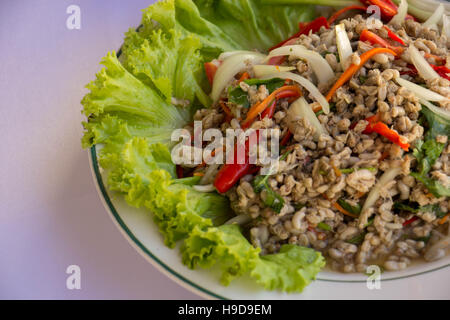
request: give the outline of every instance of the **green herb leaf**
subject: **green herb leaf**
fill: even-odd
[[[361,207],[358,203],[355,207],[351,205],[343,199],[338,199],[337,202],[343,209],[355,215],[360,215],[361,211]]]
[[[364,241],[365,235],[368,233],[364,231],[358,235],[348,240],[347,241],[347,242],[352,244],[359,245]]]
[[[248,108],[250,105],[248,93],[243,90],[239,85],[234,87],[230,86],[228,89],[228,97],[229,101],[238,105],[242,105],[244,108]],[[265,85],[270,94],[271,93],[282,86],[283,86],[285,80],[278,78],[274,78],[268,79],[263,80],[257,79],[248,79],[243,81],[249,85],[257,85],[255,86]]]
[[[376,172],[377,170],[377,168],[373,167],[363,167],[361,168],[348,168],[340,169],[341,173],[347,174],[352,173],[357,170],[368,170],[372,172]]]
[[[316,226],[320,229],[327,231],[332,231],[332,227],[329,225],[323,222],[321,222]]]
[[[250,105],[249,101],[248,94],[244,91],[238,86],[234,88],[230,86],[228,89],[228,98],[229,102],[231,102],[237,105],[241,105],[245,108],[248,108]]]

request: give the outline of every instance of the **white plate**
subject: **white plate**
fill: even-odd
[[[133,208],[127,205],[122,196],[112,193],[106,189],[97,160],[96,147],[90,149],[90,158],[92,173],[97,185],[97,189],[105,207],[118,228],[136,250],[163,273],[184,287],[206,298],[219,299],[450,299],[450,257],[431,263],[419,263],[402,271],[381,273],[380,289],[369,289],[367,285],[367,276],[360,274],[344,274],[324,271],[319,274],[317,279],[300,294],[290,294],[274,291],[266,291],[249,279],[245,277],[233,282],[228,288],[220,285],[218,271],[201,269],[191,270],[182,264],[178,248],[170,249],[164,245],[162,237],[152,219],[152,214],[148,210]]]

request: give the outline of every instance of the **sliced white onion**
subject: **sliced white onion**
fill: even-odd
[[[426,60],[420,53],[416,47],[412,44],[408,47],[408,51],[411,57],[411,59],[419,74],[423,79],[428,80],[439,78],[439,76]]]
[[[440,4],[443,4],[445,9],[448,11],[450,10],[450,3],[445,3],[434,0],[409,0],[409,4],[413,5],[419,9],[428,10],[426,11],[434,12]],[[397,0],[394,2],[398,2]]]
[[[319,53],[309,50],[304,47],[300,45],[292,45],[290,46],[285,46],[272,50],[269,54],[268,59],[277,56],[292,56],[296,58],[305,59],[311,66],[314,72],[320,83],[328,83],[335,76],[333,71],[331,67],[326,60]]]
[[[350,56],[351,56],[353,52],[351,46],[351,44],[346,31],[345,29],[345,25],[342,23],[335,26],[336,38],[336,42],[341,65],[343,70],[345,70],[349,67],[350,63]]]
[[[222,64],[218,68],[214,77],[212,90],[211,97],[214,103],[218,101],[221,94],[225,88],[233,79],[235,75],[245,68],[248,62],[253,63],[260,63],[264,60],[266,56],[260,53],[253,52],[251,53],[238,53],[230,56],[224,60]]]
[[[325,114],[329,114],[330,110],[329,104],[325,97],[321,94],[317,87],[309,80],[299,75],[289,72],[280,72],[262,77],[262,79],[279,78],[292,80],[298,83],[307,90],[316,101],[321,105],[323,110]]]
[[[206,193],[215,191],[216,190],[213,184],[210,184],[206,185],[194,185],[193,188],[197,191]]]
[[[239,54],[252,54],[256,53],[255,51],[243,50],[235,50],[237,51],[232,51],[224,52],[219,55],[218,60],[222,61],[234,55]]]
[[[442,32],[442,34],[446,36],[448,38],[450,38],[450,16],[447,15],[443,15]]]
[[[371,190],[368,195],[361,211],[362,212],[363,212],[373,206],[376,202],[379,199],[381,190],[386,187],[386,186],[389,182],[394,180],[402,171],[401,168],[391,168],[384,172],[384,173],[380,178],[379,180]]]
[[[424,99],[420,99],[420,103],[426,106],[431,111],[440,116],[450,121],[450,111],[447,110],[436,106]]]
[[[400,4],[398,8],[397,14],[390,20],[389,24],[401,24],[405,19],[407,14],[408,8],[408,2],[405,0],[401,0]]]
[[[437,7],[437,8],[435,12],[422,24],[423,27],[427,27],[429,28],[434,25],[436,25],[440,22],[445,11],[445,9],[442,3]]]
[[[291,71],[297,69],[294,67],[285,66],[267,65],[254,65],[253,68],[254,73],[257,78],[261,78],[266,76],[268,75],[272,75],[279,72],[284,72]]]
[[[314,129],[314,138],[317,142],[321,134],[326,134],[326,130],[322,125],[313,111],[311,107],[303,97],[300,97],[299,99],[292,103],[288,110],[289,124],[289,129],[293,134],[297,126],[296,121],[300,119],[305,118],[308,122]]]
[[[418,85],[414,83],[404,79],[400,77],[399,77],[395,79],[398,84],[412,92],[418,97],[429,101],[443,101],[447,99],[447,98],[435,92]]]

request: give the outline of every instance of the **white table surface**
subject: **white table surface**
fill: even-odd
[[[97,194],[90,171],[87,151],[81,149],[82,119],[80,101],[86,92],[84,86],[100,68],[98,63],[107,51],[116,49],[121,45],[123,34],[128,28],[139,24],[142,9],[148,6],[153,0],[0,0],[0,260],[0,299],[194,299],[198,297],[167,278],[146,261],[132,248],[110,220]],[[66,267],[74,264],[81,267],[81,290],[67,290],[66,285]],[[74,4],[81,8],[81,30],[66,29],[67,7]]]

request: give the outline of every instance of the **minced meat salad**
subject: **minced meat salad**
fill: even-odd
[[[236,216],[229,223],[241,224],[254,247],[260,247],[263,254],[277,253],[283,244],[295,244],[312,248],[323,253],[331,269],[343,272],[365,272],[368,265],[376,264],[387,270],[404,270],[415,260],[433,261],[444,257],[448,252],[450,244],[449,204],[450,184],[450,148],[448,140],[450,125],[449,38],[438,28],[407,19],[394,19],[388,24],[358,14],[340,21],[336,15],[331,19],[320,18],[302,25],[298,34],[272,48],[267,55],[251,51],[227,52],[204,66],[212,87],[213,107],[197,110],[193,120],[202,121],[203,129],[216,128],[225,133],[226,129],[279,129],[280,159],[278,170],[268,175],[259,174],[262,164],[236,164],[186,166],[177,172],[202,176],[201,183],[206,191],[216,190],[228,197]]]

